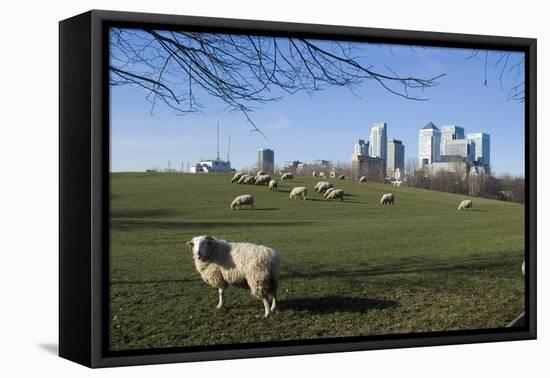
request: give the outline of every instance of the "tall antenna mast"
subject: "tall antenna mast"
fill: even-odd
[[[229,134],[228,139],[227,156],[227,162],[231,161],[230,160],[230,150],[231,138],[231,134]]]
[[[220,160],[219,145],[219,121],[217,124],[217,158],[218,162]]]

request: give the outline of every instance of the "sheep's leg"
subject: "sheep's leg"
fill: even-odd
[[[268,317],[270,313],[270,306],[269,302],[267,298],[263,297],[262,300],[264,305],[265,311],[264,317]]]
[[[218,304],[216,308],[219,309],[223,306],[223,289],[221,288],[218,289],[219,293],[219,300]]]
[[[271,301],[272,301],[271,308],[270,310],[273,311],[276,309],[276,297],[274,296],[270,297],[272,298]]]

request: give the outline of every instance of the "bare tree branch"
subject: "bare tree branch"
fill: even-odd
[[[388,92],[409,100],[424,101],[428,99],[419,95],[424,89],[436,86],[445,73],[426,78],[400,75],[392,69],[388,69],[389,74],[380,72],[367,63],[366,58],[353,55],[358,51],[356,42],[321,41],[298,38],[283,38],[177,31],[163,31],[148,29],[127,29],[113,28],[110,35],[110,84],[114,86],[121,85],[131,85],[145,91],[147,100],[151,102],[151,112],[159,101],[181,114],[200,112],[203,105],[200,99],[209,96],[221,100],[229,109],[243,113],[252,130],[265,136],[249,116],[256,106],[281,99],[284,93],[291,94],[303,91],[309,95],[329,87],[344,87],[353,92],[364,80],[372,80]]]

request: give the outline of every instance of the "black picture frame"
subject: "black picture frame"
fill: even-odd
[[[93,10],[62,21],[59,25],[59,157],[59,206],[59,356],[90,367],[101,367],[289,355],[503,341],[535,339],[537,334],[536,299],[536,49],[536,39],[396,30],[183,16]],[[249,344],[203,348],[199,347],[118,352],[109,352],[107,346],[108,253],[109,249],[109,120],[107,31],[110,26],[146,27],[166,29],[183,28],[204,31],[333,39],[481,49],[500,49],[522,51],[526,54],[525,106],[526,244],[526,286],[524,327],[377,336]]]

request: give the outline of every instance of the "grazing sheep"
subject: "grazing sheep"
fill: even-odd
[[[257,172],[256,175],[257,176],[261,176],[267,174],[262,170],[261,170]]]
[[[381,198],[380,203],[381,205],[385,205],[389,204],[394,205],[394,203],[395,197],[393,193],[387,193],[389,194],[384,194]]]
[[[248,195],[241,195],[235,198],[231,204],[230,207],[232,211],[236,208],[238,211],[242,205],[250,205],[254,210],[254,199],[252,195],[246,194]]]
[[[294,187],[290,193],[290,198],[301,198],[304,200],[306,200],[307,192],[307,188],[305,187]]]
[[[274,190],[278,189],[277,181],[275,180],[271,180],[269,183],[269,190]]]
[[[323,182],[317,189],[318,194],[319,193],[323,193],[327,190],[334,187],[333,186],[333,185],[327,182]]]
[[[319,174],[319,178],[325,178],[326,180],[326,176],[325,172],[320,172]]]
[[[325,183],[329,184],[328,183],[327,181],[319,181],[319,183],[318,181],[314,187],[314,191],[318,191],[319,186]]]
[[[247,177],[251,177],[252,176],[248,174],[244,174],[238,179],[237,183],[239,184],[243,184],[244,182]]]
[[[362,176],[359,178],[359,182],[364,183],[362,182],[367,182],[367,178],[366,176]]]
[[[244,174],[245,173],[240,172],[239,172],[235,173],[235,174],[231,180],[231,183],[234,183],[238,181]]]
[[[325,197],[326,197],[333,191],[337,189],[334,188],[331,188],[327,189],[323,195]]]
[[[470,209],[472,208],[473,204],[472,200],[464,200],[459,204],[458,209],[458,210],[462,210],[467,208]]]
[[[293,174],[291,173],[285,173],[280,177],[281,181],[285,180],[289,180],[293,179]]]
[[[313,177],[317,177],[318,175],[316,171],[313,171],[312,174]]]
[[[254,182],[257,185],[269,184],[270,180],[271,182],[271,177],[268,175],[262,175],[260,176],[256,176]]]
[[[344,191],[341,189],[334,189],[336,190],[332,190],[326,198],[328,200],[334,200],[338,198],[342,201],[344,200]]]
[[[329,175],[330,177],[331,178],[336,178],[336,172],[332,171],[332,173],[331,171]]]
[[[242,183],[243,184],[254,184],[255,177],[250,175],[246,177],[245,178]]]
[[[345,180],[345,176],[344,175],[340,175],[338,178],[338,180]]]
[[[265,312],[263,316],[267,317],[276,307],[276,296],[280,272],[280,254],[275,250],[265,246],[248,243],[231,243],[224,240],[218,240],[209,235],[195,237],[186,243],[192,252],[195,266],[204,282],[213,287],[218,288],[219,298],[217,309],[221,308],[223,304],[223,292],[227,287],[232,286],[250,289],[252,296],[263,301]]]

